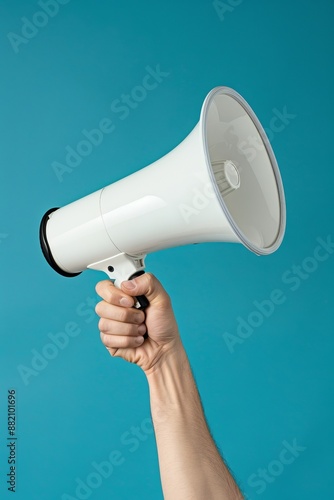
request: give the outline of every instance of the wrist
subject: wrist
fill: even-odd
[[[195,409],[198,417],[198,421],[204,421],[203,413],[197,388],[192,373],[187,355],[180,339],[171,349],[169,349],[161,359],[159,364],[157,364],[150,370],[146,372],[150,395],[152,416],[154,421],[155,426],[160,424],[168,418],[181,418],[181,420],[190,420]]]
[[[182,365],[187,361],[187,356],[181,340],[179,336],[178,337],[167,343],[161,346],[159,350],[159,354],[156,358],[155,362],[148,368],[144,370],[144,372],[147,378],[149,385],[157,381],[167,373],[173,370],[179,370]]]

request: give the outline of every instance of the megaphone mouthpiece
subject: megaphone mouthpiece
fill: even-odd
[[[212,166],[216,181],[220,192],[223,198],[227,195],[240,187],[240,176],[237,168],[233,162],[229,160],[225,160],[221,161],[213,161]]]

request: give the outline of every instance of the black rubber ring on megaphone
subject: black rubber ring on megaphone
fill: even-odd
[[[78,276],[82,272],[76,273],[69,273],[60,268],[54,259],[50,248],[48,242],[46,234],[46,228],[49,217],[50,214],[58,209],[60,207],[56,207],[48,210],[42,218],[40,225],[39,232],[39,236],[41,248],[44,256],[49,265],[59,274],[65,277],[73,277]]]

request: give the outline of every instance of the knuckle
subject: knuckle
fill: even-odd
[[[101,296],[101,295],[104,291],[108,285],[108,281],[104,280],[99,282],[98,282],[95,287],[96,292]]]
[[[150,273],[145,273],[145,274],[147,281],[149,287],[152,288],[154,284],[154,278],[152,274]]]
[[[98,327],[101,333],[106,332],[107,330],[107,320],[104,318],[100,318],[99,322],[98,323]]]
[[[113,301],[114,294],[112,289],[110,288],[109,288],[106,290],[105,297],[106,302],[110,303],[114,302]]]
[[[134,335],[137,330],[137,326],[133,324],[127,323],[125,325],[124,333],[126,337]]]
[[[123,308],[119,308],[118,312],[119,316],[119,321],[124,323],[128,321],[128,318],[129,314],[127,310]]]
[[[171,304],[171,299],[168,293],[166,292],[165,291],[164,298],[164,299],[166,306],[171,307],[172,303]]]
[[[108,348],[113,348],[112,336],[105,334],[102,332],[101,331],[100,336],[101,340],[104,346]]]
[[[102,342],[105,346],[108,346],[108,344],[107,340],[108,336],[101,331],[100,334],[100,338]]]
[[[103,304],[103,301],[102,301],[98,303],[97,303],[95,307],[95,311],[97,315],[101,316]]]
[[[106,294],[106,302],[111,303],[109,304],[117,305],[119,302],[119,297],[120,291],[112,285],[112,286],[109,287]]]
[[[127,338],[123,336],[119,337],[119,338],[117,343],[119,348],[124,348],[128,347],[127,342]]]
[[[119,341],[120,345],[121,348],[125,348],[130,347],[132,343],[132,339],[128,337],[124,336],[122,336]]]

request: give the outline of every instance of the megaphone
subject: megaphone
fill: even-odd
[[[203,103],[199,122],[185,139],[173,150],[155,162],[131,175],[61,208],[47,210],[40,224],[40,242],[44,256],[53,269],[64,276],[70,277],[78,275],[87,268],[104,271],[119,286],[122,281],[130,279],[144,272],[144,259],[147,254],[170,247],[205,242],[237,242],[259,255],[271,254],[280,246],[285,230],[286,213],[283,186],[275,156],[265,132],[255,114],[242,96],[229,87],[216,87],[208,94]]]

